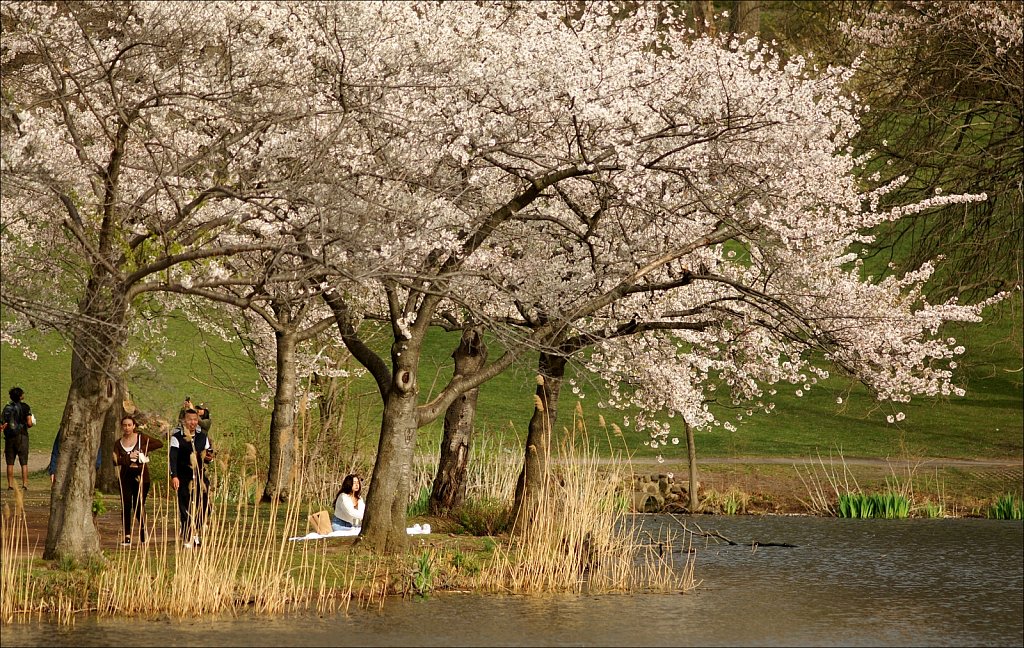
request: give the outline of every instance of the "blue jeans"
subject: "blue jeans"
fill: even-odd
[[[331,516],[332,530],[337,531],[354,528],[351,523],[342,520],[332,514]]]

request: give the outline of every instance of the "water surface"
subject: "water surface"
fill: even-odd
[[[831,518],[767,516],[643,516],[642,523],[655,537],[684,523],[693,530],[716,531],[739,545],[695,537],[697,589],[691,593],[522,597],[442,594],[419,600],[388,599],[382,611],[357,609],[325,617],[304,615],[278,618],[241,617],[138,620],[80,618],[73,629],[42,623],[4,625],[0,645],[93,646],[128,645],[151,646],[648,646],[670,645],[861,646],[893,645],[936,646],[1024,646],[1024,524],[1018,521],[967,519],[931,520],[843,520]],[[789,543],[796,547],[752,546],[756,543]]]

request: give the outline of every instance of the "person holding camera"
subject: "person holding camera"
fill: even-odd
[[[194,409],[187,409],[183,417],[183,422],[172,431],[169,453],[169,471],[172,486],[177,493],[180,522],[180,531],[184,549],[201,544],[199,534],[209,508],[209,481],[205,474],[205,465],[213,460],[213,448],[208,436],[199,423],[199,413]]]
[[[19,459],[22,470],[22,484],[24,489],[28,490],[28,466],[29,441],[28,430],[36,423],[30,407],[24,400],[24,390],[18,386],[9,390],[10,402],[4,407],[0,416],[0,428],[3,432],[4,440],[4,455],[6,460],[8,489],[13,491],[15,457]]]
[[[192,405],[191,397],[187,395],[179,412],[178,420],[179,424],[183,423],[185,412],[189,409],[195,409],[199,415],[199,425],[208,435],[212,424],[209,408],[203,402],[198,405]]]
[[[164,446],[160,440],[149,437],[138,432],[135,417],[126,414],[121,421],[122,436],[114,446],[113,455],[114,465],[120,467],[119,474],[122,507],[123,535],[122,546],[131,546],[133,520],[138,520],[140,541],[144,545],[147,540],[145,521],[145,505],[151,485],[149,470],[150,453]]]

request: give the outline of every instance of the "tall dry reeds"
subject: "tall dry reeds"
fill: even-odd
[[[14,494],[14,509],[5,501],[0,519],[0,549],[3,559],[0,565],[0,619],[4,623],[9,623],[19,616],[38,610],[35,599],[34,580],[30,577],[33,551],[28,546],[28,530],[24,507],[24,494],[20,487],[16,487]]]
[[[272,614],[300,608],[324,612],[335,608],[339,602],[327,580],[323,547],[312,543],[288,541],[305,518],[300,495],[291,499],[283,509],[276,505],[261,510],[247,498],[236,498],[232,506],[226,498],[216,498],[201,532],[202,545],[191,548],[177,540],[177,512],[172,500],[157,499],[153,517],[156,521],[150,535],[159,541],[114,554],[99,583],[98,612],[111,615],[166,614],[176,617],[247,610]],[[249,478],[243,473],[235,478],[245,483]]]
[[[497,549],[492,560],[480,572],[476,584],[481,590],[517,593],[583,592],[685,591],[694,587],[693,558],[687,547],[681,553],[671,549],[681,543],[675,538],[661,538],[654,542],[644,539],[634,518],[623,505],[618,488],[628,467],[617,462],[605,463],[590,444],[581,410],[577,406],[571,433],[565,434],[546,464],[549,468],[533,515],[523,530],[512,537],[507,547]]]

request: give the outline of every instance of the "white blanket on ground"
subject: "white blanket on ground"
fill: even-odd
[[[323,535],[313,532],[308,533],[305,536],[291,537],[290,541],[300,541],[320,539],[336,537],[347,537],[358,536],[360,528],[349,528],[336,531]],[[407,534],[411,535],[420,534],[427,534],[431,533],[431,529],[430,524],[416,525],[407,528]]]

